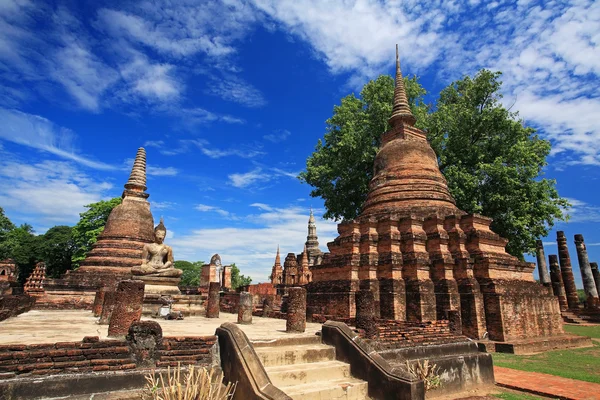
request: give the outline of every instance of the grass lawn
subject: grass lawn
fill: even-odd
[[[505,400],[539,400],[544,399],[531,394],[521,393],[504,392],[502,393],[493,394],[492,396],[498,398]]]
[[[575,379],[595,383],[600,383],[600,343],[594,341],[594,347],[590,348],[551,351],[534,355],[518,355],[498,353],[493,353],[493,359],[494,365],[525,371],[537,372],[549,374],[566,378]]]
[[[564,330],[568,333],[577,335],[586,336],[593,338],[600,338],[600,325],[594,326],[588,326],[568,325],[564,325]]]

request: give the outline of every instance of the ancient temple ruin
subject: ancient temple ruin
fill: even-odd
[[[355,316],[355,296],[358,290],[365,289],[374,292],[377,317],[390,320],[429,321],[445,319],[449,311],[460,311],[463,332],[473,338],[488,338],[494,341],[512,341],[526,338],[547,337],[563,334],[559,306],[550,289],[535,282],[532,274],[534,266],[505,252],[507,240],[490,230],[491,219],[481,215],[470,215],[458,209],[438,166],[437,157],[427,140],[425,132],[415,127],[416,120],[409,107],[399,62],[397,58],[393,111],[389,120],[390,130],[382,134],[381,145],[374,162],[374,174],[362,212],[357,218],[337,225],[339,236],[328,244],[329,252],[324,255],[322,264],[311,267],[313,283],[308,284],[308,315],[326,315],[335,318],[351,318]]]

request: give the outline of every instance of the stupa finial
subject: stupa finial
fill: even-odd
[[[135,195],[134,193],[141,197],[148,197],[147,193],[144,193],[147,188],[146,185],[146,153],[144,148],[140,147],[137,152],[136,157],[134,161],[131,173],[127,182],[124,186],[125,186],[125,190],[122,197],[129,195]]]
[[[416,119],[412,113],[409,105],[408,100],[400,67],[398,44],[396,44],[396,68],[395,85],[392,115],[389,120],[389,124],[394,127],[401,121],[403,121],[410,125],[414,125]]]

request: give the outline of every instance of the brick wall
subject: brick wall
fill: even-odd
[[[377,320],[377,341],[384,344],[396,347],[402,347],[438,344],[453,342],[459,340],[465,340],[464,336],[453,333],[451,330],[449,321],[444,320],[421,322],[413,322],[386,320]]]
[[[35,298],[30,296],[26,294],[20,295],[10,295],[0,296],[0,321],[2,321],[13,316],[15,316],[28,311],[32,309],[35,304]]]
[[[233,313],[237,314],[238,311],[240,294],[235,292],[225,293],[221,295],[220,300],[220,311],[229,313]]]
[[[138,368],[131,344],[128,340],[105,340],[99,341],[98,337],[86,337],[80,342],[62,342],[51,344],[11,345],[0,345],[0,378],[6,378],[16,375],[28,374],[33,375],[44,375],[53,374],[129,370]],[[205,336],[201,337],[162,337],[153,363],[158,367],[176,366],[179,361],[183,365],[195,364],[207,365],[212,363],[212,349],[216,342],[216,336]]]

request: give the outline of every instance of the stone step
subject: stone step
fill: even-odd
[[[368,386],[367,382],[353,378],[347,378],[332,381],[311,383],[284,387],[278,387],[294,400],[328,400],[332,399],[355,400],[364,400],[368,399]]]
[[[335,360],[335,347],[319,344],[311,344],[309,345],[283,346],[267,347],[262,347],[254,348],[257,354],[264,367],[309,363],[325,361],[331,361]]]
[[[304,384],[307,383],[314,383],[324,381],[331,381],[351,378],[350,365],[339,361],[324,361],[324,362],[267,367],[266,371],[273,384],[278,387]]]
[[[277,339],[268,339],[260,340],[262,339],[251,340],[252,345],[256,348],[260,347],[291,346],[301,345],[320,344],[322,343],[320,336],[315,335],[313,336],[309,336],[293,337]]]

